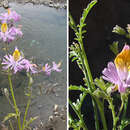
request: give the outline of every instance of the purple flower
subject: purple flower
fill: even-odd
[[[3,23],[1,26],[0,39],[4,41],[2,42],[8,42],[8,43],[14,40],[15,40],[16,36],[20,36],[20,38],[23,34],[20,28],[16,28],[14,27],[8,28],[7,23]]]
[[[104,69],[102,73],[103,73],[104,77],[103,75],[103,79],[108,81],[112,83],[113,84],[115,85],[112,87],[113,89],[118,88],[118,90],[120,93],[124,93],[125,92],[127,87],[130,87],[130,76],[129,72],[130,68],[130,47],[127,45],[125,45],[123,49],[116,57],[114,63],[110,62],[108,64],[107,68]]]
[[[6,70],[10,69],[14,71],[14,75],[16,72],[23,70],[21,69],[24,69],[24,59],[21,55],[20,57],[20,53],[18,49],[16,47],[15,50],[13,54],[13,57],[12,55],[8,55],[4,56],[3,63],[2,61],[3,69]]]
[[[8,22],[6,23],[8,23],[12,21],[16,22],[20,20],[21,16],[14,11],[13,11],[10,9],[9,8],[7,13],[1,13],[0,15],[0,19],[2,23]]]
[[[55,62],[52,62],[53,65],[52,70],[57,72],[61,72],[63,70],[58,68],[61,66],[61,62],[60,61],[57,65]]]
[[[4,70],[8,70],[9,69],[14,71],[14,75],[16,72],[22,71],[24,69],[28,72],[35,73],[39,72],[37,70],[37,66],[34,64],[30,64],[32,63],[23,57],[21,55],[18,49],[16,47],[15,50],[13,53],[13,55],[4,56],[3,63],[2,61],[3,68]]]
[[[21,28],[11,27],[10,30],[9,30],[11,35],[14,36],[18,36],[22,37],[23,33],[22,34]]]
[[[43,65],[42,71],[43,69],[43,72],[47,73],[45,74],[49,76],[51,73],[52,69],[50,65],[49,66],[47,62],[44,67]]]
[[[31,64],[31,62],[29,60],[25,59],[24,60],[23,64],[24,62],[24,69],[28,72],[34,73],[38,73],[37,66],[36,64]]]

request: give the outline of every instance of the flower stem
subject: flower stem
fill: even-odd
[[[87,126],[86,125],[80,112],[77,111],[75,107],[69,99],[69,103],[72,108],[78,117],[79,119],[82,123],[83,130],[88,130]]]
[[[116,115],[113,103],[111,98],[108,98],[108,101],[110,106],[109,106],[112,112],[113,122],[113,130],[116,130],[116,125],[118,120],[118,116],[117,118]]]
[[[27,105],[25,111],[23,122],[22,126],[22,130],[24,130],[25,125],[24,127],[26,119],[29,107],[31,102],[31,98],[29,96],[29,99],[27,103]]]
[[[9,120],[9,122],[11,130],[14,130],[11,120]]]
[[[32,92],[31,88],[33,81],[31,75],[28,73],[27,75],[29,79],[28,88],[28,93],[29,97],[25,111],[24,116],[22,127],[22,130],[24,130],[24,129],[25,125],[24,127],[26,119],[29,107],[31,103],[31,98]]]
[[[10,89],[12,98],[14,105],[14,109],[15,109],[18,120],[18,124],[19,130],[21,130],[21,126],[20,113],[18,108],[16,102],[13,89],[11,78],[11,76],[8,72],[8,77]]]
[[[124,108],[123,112],[122,119],[124,119],[126,114],[128,102],[128,99],[126,99],[124,103]]]

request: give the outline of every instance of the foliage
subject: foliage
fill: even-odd
[[[128,124],[129,126],[129,119],[126,119],[126,113],[128,102],[129,89],[128,89],[124,92],[122,92],[118,90],[120,93],[116,93],[113,92],[117,91],[118,87],[118,86],[111,82],[105,82],[103,78],[101,77],[94,80],[93,79],[89,66],[85,50],[84,51],[84,46],[83,42],[84,34],[88,31],[84,30],[85,25],[86,27],[85,21],[88,14],[92,8],[97,2],[97,1],[93,0],[87,7],[83,12],[78,25],[77,26],[71,14],[69,14],[69,24],[72,29],[75,33],[75,41],[70,47],[69,57],[70,57],[72,62],[77,62],[78,67],[82,70],[81,71],[84,75],[83,82],[84,80],[84,85],[82,86],[70,85],[69,87],[69,91],[80,91],[81,93],[77,101],[73,102],[69,99],[69,104],[79,119],[75,118],[69,112],[69,127],[74,129],[76,130],[80,130],[81,128],[85,130],[89,130],[88,129],[89,124],[85,123],[84,117],[84,113],[81,112],[81,108],[84,101],[87,95],[91,95],[91,100],[93,107],[94,114],[90,116],[94,116],[95,122],[95,129],[97,130],[101,130],[103,125],[103,130],[108,130],[109,128],[107,122],[106,123],[105,110],[104,101],[109,103],[109,107],[107,107],[111,110],[113,123],[113,130],[117,130],[118,129],[123,130]],[[125,35],[128,39],[130,31],[130,26],[127,27],[127,32],[122,28],[118,26],[116,26],[112,31],[120,35]],[[119,51],[118,50],[118,42],[114,42],[110,47],[110,48],[114,54],[118,56]],[[115,109],[116,105],[114,102],[116,99],[120,99],[121,103],[120,107],[118,106],[119,110],[118,111]],[[115,65],[113,63],[109,63],[108,67],[113,66]],[[102,122],[102,127],[99,122],[99,118],[100,118]],[[128,48],[130,47],[126,46],[123,48]],[[105,70],[108,70],[105,67],[104,72],[105,74]],[[124,52],[120,53],[124,55]],[[114,94],[114,98],[113,95],[112,93],[114,93]]]

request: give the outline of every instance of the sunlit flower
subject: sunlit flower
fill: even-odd
[[[49,76],[51,73],[52,69],[50,65],[49,66],[47,62],[44,67],[43,65],[42,71],[43,69],[43,72],[47,73],[45,74]]]
[[[0,15],[0,19],[2,23],[7,22],[8,23],[13,21],[16,22],[20,20],[21,16],[14,11],[13,11],[10,9],[9,8],[7,13],[1,13]]]
[[[13,55],[8,55],[4,56],[3,63],[2,61],[3,69],[6,70],[10,69],[14,71],[14,73],[15,73],[22,70],[22,68],[23,70],[25,66],[24,65],[24,59],[21,55],[18,49],[16,47],[15,50],[13,53]]]
[[[57,65],[55,62],[52,62],[53,65],[52,70],[57,72],[61,72],[63,70],[58,68],[61,66],[61,62],[60,61]]]
[[[114,84],[113,88],[112,86],[113,90],[115,90],[117,88],[120,93],[121,93],[125,92],[127,87],[130,87],[130,75],[129,71],[130,67],[130,47],[127,45],[125,45],[123,49],[116,57],[114,61],[114,63],[110,62],[108,63],[108,67],[104,69],[102,73],[104,74],[103,79],[108,81]]]

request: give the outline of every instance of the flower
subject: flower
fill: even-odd
[[[108,81],[114,84],[114,87],[111,88],[115,89],[117,88],[120,93],[124,93],[125,92],[127,87],[130,87],[130,76],[129,72],[130,66],[130,47],[127,45],[125,45],[123,49],[116,57],[114,61],[114,64],[113,62],[109,62],[107,68],[104,69],[102,73],[103,73],[104,77],[103,75],[103,79]]]
[[[3,23],[7,22],[8,23],[12,21],[16,22],[20,20],[21,16],[14,11],[13,11],[10,9],[9,8],[7,13],[1,13],[0,16],[1,23]]]
[[[3,65],[3,69],[6,70],[10,69],[14,71],[14,74],[19,71],[21,71],[25,69],[27,71],[25,72],[37,73],[38,71],[37,70],[37,66],[35,64],[31,64],[31,62],[23,57],[22,58],[21,54],[17,48],[16,46],[14,53],[13,51],[13,55],[6,55],[3,60],[2,65]]]
[[[49,76],[51,73],[52,69],[50,65],[49,66],[47,62],[44,67],[43,65],[42,71],[43,69],[43,72],[47,73],[45,74]]]
[[[23,34],[20,28],[16,28],[14,27],[8,28],[8,27],[7,23],[3,23],[1,26],[0,39],[4,41],[2,42],[8,42],[8,43],[14,40],[15,40],[16,36],[20,36],[20,38]]]
[[[2,61],[3,69],[6,70],[10,69],[14,71],[14,75],[16,72],[23,70],[21,69],[24,69],[25,65],[24,67],[24,59],[21,55],[18,49],[17,48],[16,46],[14,53],[13,51],[13,57],[12,55],[8,55],[4,56],[3,63]]]
[[[61,72],[63,70],[58,68],[61,66],[61,62],[60,61],[57,65],[55,62],[52,62],[53,65],[52,70],[57,72]]]
[[[31,62],[29,60],[25,59],[24,60],[23,64],[24,62],[24,69],[28,72],[34,73],[38,73],[37,69],[37,65],[35,64],[31,64]]]
[[[18,36],[22,37],[23,33],[22,34],[21,28],[11,27],[10,30],[9,30],[11,35],[14,36]]]

